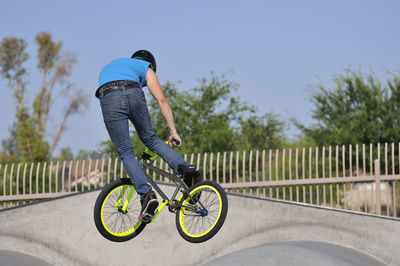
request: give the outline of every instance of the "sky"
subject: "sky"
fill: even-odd
[[[333,78],[349,69],[366,73],[373,72],[383,79],[387,78],[386,73],[400,71],[400,1],[342,0],[329,1],[309,0],[284,0],[280,1],[258,0],[149,1],[99,1],[1,0],[0,5],[0,39],[11,36],[25,39],[29,44],[27,50],[31,56],[26,64],[29,74],[29,89],[28,100],[32,100],[34,93],[40,88],[41,76],[36,70],[36,48],[33,37],[39,32],[51,32],[54,41],[62,41],[62,49],[76,54],[78,60],[69,79],[75,88],[91,95],[89,109],[84,113],[70,117],[68,127],[54,155],[63,147],[71,147],[75,155],[81,149],[95,150],[99,142],[109,139],[104,125],[98,100],[93,96],[98,84],[98,75],[103,66],[112,60],[121,57],[130,57],[133,52],[139,49],[147,49],[155,55],[157,62],[157,73],[161,84],[172,80],[182,91],[198,86],[198,78],[210,78],[212,73],[218,76],[227,73],[226,79],[241,85],[234,95],[257,107],[257,115],[262,115],[271,111],[279,115],[282,120],[289,121],[292,117],[306,125],[314,123],[311,116],[313,106],[310,100],[312,87],[321,84],[329,88],[334,86]],[[9,137],[9,129],[15,119],[14,111],[15,105],[12,93],[4,79],[0,79],[0,140]],[[60,121],[66,98],[56,105],[51,115],[51,130]],[[292,138],[297,132],[293,127],[287,133]]]

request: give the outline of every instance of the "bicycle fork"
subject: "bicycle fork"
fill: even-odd
[[[135,191],[135,190],[132,186],[122,206],[122,199],[125,194],[126,190],[127,190],[128,186],[123,186],[123,187],[120,193],[117,201],[115,204],[116,209],[121,212],[123,213],[127,213],[128,205],[129,202],[133,195]]]

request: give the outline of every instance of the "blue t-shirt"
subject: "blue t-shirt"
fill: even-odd
[[[146,78],[147,71],[151,64],[148,62],[139,59],[125,58],[120,58],[111,62],[104,67],[101,71],[99,77],[99,87],[108,82],[120,80],[132,80],[137,81],[140,85],[142,87],[146,86],[146,82],[145,78]]]

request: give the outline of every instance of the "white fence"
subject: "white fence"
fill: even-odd
[[[273,150],[224,152],[196,154],[185,154],[185,160],[203,171],[203,179],[218,181],[226,190],[274,198],[352,210],[396,217],[400,214],[399,204],[400,188],[399,184],[400,178],[400,144],[387,144],[316,147]],[[115,179],[127,176],[119,159],[100,159],[91,161],[75,161],[7,164],[0,166],[0,201],[3,208],[28,202],[94,189],[101,187]],[[165,170],[170,171],[166,163],[157,159],[153,164]],[[154,173],[148,173],[156,180],[167,181]]]

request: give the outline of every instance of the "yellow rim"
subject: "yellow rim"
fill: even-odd
[[[184,211],[185,213],[185,208],[181,208],[179,215],[179,219],[180,225],[184,233],[189,236],[194,238],[198,238],[203,236],[209,233],[215,226],[219,220],[222,212],[222,199],[220,194],[217,189],[212,186],[208,185],[201,185],[190,192],[191,197],[192,196],[202,190],[209,189],[213,191],[218,197],[219,205],[219,209],[217,217],[214,222],[208,230],[200,234],[194,234],[190,233],[186,227],[184,219],[185,216]],[[187,205],[190,199],[189,198],[185,199],[185,200],[182,205]]]
[[[138,221],[132,228],[127,231],[120,233],[114,232],[110,229],[108,227],[104,220],[103,212],[104,210],[105,205],[108,199],[116,190],[120,189],[124,186],[130,187],[130,188],[134,190],[134,187],[130,185],[123,185],[117,187],[110,192],[102,203],[100,217],[101,215],[101,221],[103,226],[106,230],[106,231],[112,235],[121,237],[130,235],[136,231],[142,223],[138,218]],[[117,212],[118,212],[117,208],[116,211]]]

